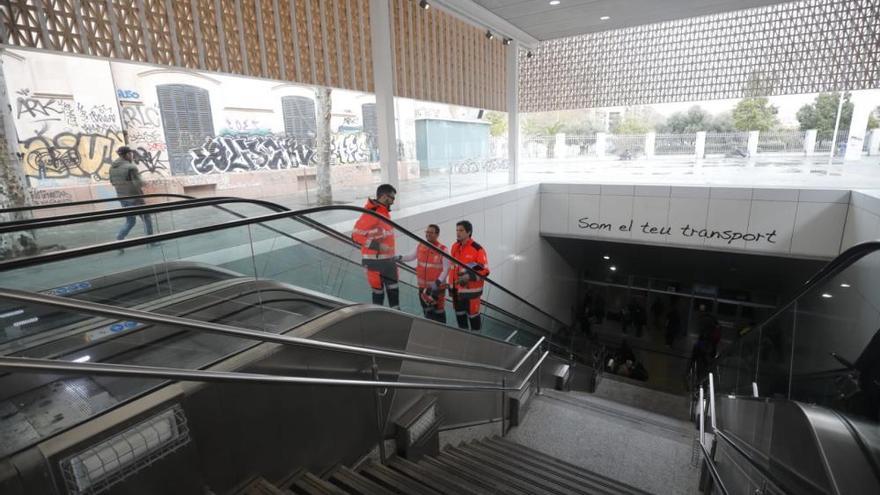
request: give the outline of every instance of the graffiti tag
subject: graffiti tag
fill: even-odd
[[[28,176],[44,179],[52,179],[72,177],[106,179],[116,149],[124,143],[121,132],[109,130],[103,133],[81,133],[63,132],[53,137],[37,136],[21,142],[21,151],[24,157],[25,171]]]
[[[139,99],[140,97],[139,92],[132,90],[121,89],[117,89],[117,97],[120,99]]]

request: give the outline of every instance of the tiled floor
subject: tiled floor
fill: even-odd
[[[699,471],[692,463],[695,434],[690,424],[667,417],[574,393],[563,393],[550,390],[533,401],[522,424],[509,432],[508,439],[653,493],[662,494],[696,494]]]

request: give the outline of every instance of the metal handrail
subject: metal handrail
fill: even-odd
[[[52,373],[77,375],[90,374],[136,378],[152,378],[204,382],[238,382],[268,384],[286,384],[363,387],[376,388],[471,391],[521,391],[530,380],[549,354],[546,350],[516,387],[499,386],[488,382],[482,382],[478,385],[471,384],[467,385],[433,382],[404,382],[369,380],[356,380],[284,376],[250,373],[202,370],[102,363],[82,363],[68,362],[45,359],[13,357],[0,357],[0,369],[12,372]]]
[[[32,219],[0,223],[0,233],[23,230],[32,230],[67,225],[74,223],[83,223],[119,217],[167,211],[174,211],[189,208],[212,206],[239,218],[249,218],[242,214],[226,208],[220,204],[233,203],[255,204],[276,211],[292,211],[287,208],[274,203],[234,197],[211,197],[209,198],[190,198],[186,200],[154,205],[139,205],[100,212],[84,212],[39,219]],[[302,217],[292,219],[332,237],[356,246],[352,239],[337,231],[310,218]],[[263,225],[264,228],[350,263],[357,263],[350,259],[312,244],[293,235],[270,226]],[[509,318],[518,319],[539,330],[540,326],[511,313],[487,301],[483,301],[487,308],[500,313]],[[410,273],[415,273],[415,269],[403,263],[398,265]],[[548,341],[549,345],[565,350],[561,345]],[[116,201],[115,197],[101,201]],[[138,198],[149,196],[145,195],[131,198]]]
[[[47,204],[41,205],[30,205],[19,207],[0,209],[0,215],[24,211],[62,208],[107,202],[113,202],[121,200],[140,199],[158,197],[167,197],[185,199],[194,199],[194,196],[170,193],[153,193],[151,194],[146,194],[130,196],[120,196],[109,198],[100,198],[87,200],[83,200],[71,202]]]
[[[363,208],[345,205],[333,205],[308,208],[294,211],[272,202],[255,199],[230,198],[236,202],[261,205],[278,213],[258,216],[207,226],[198,227],[182,231],[176,231],[139,238],[134,240],[151,242],[246,225],[254,223],[262,223],[284,218],[291,218],[329,211],[350,211],[373,216],[398,230],[405,235],[433,250],[446,259],[477,276],[480,276],[475,271],[459,262],[449,254],[428,243],[397,223],[374,212]],[[203,200],[194,200],[155,205],[141,205],[97,213],[91,213],[73,218],[55,221],[51,219],[36,220],[27,224],[29,230],[78,223],[131,216],[146,213],[154,213],[181,209],[193,206],[203,206],[226,201],[226,198],[203,198]],[[480,277],[490,284],[525,305],[555,322],[564,328],[565,323],[530,303],[488,277]],[[17,268],[16,262],[37,258],[47,255],[39,255],[34,257],[21,258],[5,263],[0,263],[0,269]],[[118,248],[119,244],[130,241],[116,241],[116,243],[106,243],[93,246],[98,247],[111,245],[110,249]],[[60,253],[78,253],[77,248]],[[7,231],[0,225],[0,233]],[[167,238],[168,234],[179,234]]]
[[[717,367],[728,356],[741,340],[752,334],[755,330],[763,328],[782,315],[802,297],[822,283],[841,272],[866,256],[880,250],[880,239],[861,243],[851,247],[833,259],[811,277],[790,297],[775,311],[760,323],[752,327],[720,351],[709,368]],[[705,383],[708,377],[704,377],[699,383]]]
[[[525,362],[544,341],[542,336],[516,364],[513,368],[507,368],[479,363],[449,359],[335,343],[277,334],[256,330],[155,313],[147,311],[118,307],[94,302],[33,293],[21,290],[0,288],[0,298],[8,299],[31,304],[39,304],[67,309],[80,313],[112,318],[125,318],[162,325],[170,325],[200,332],[214,333],[253,340],[280,344],[315,348],[323,350],[433,364],[452,367],[476,369],[501,373],[516,374]]]

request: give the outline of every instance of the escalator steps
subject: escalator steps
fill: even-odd
[[[271,483],[264,478],[260,477],[255,479],[248,484],[240,491],[238,493],[242,495],[287,495],[291,492],[282,489]]]

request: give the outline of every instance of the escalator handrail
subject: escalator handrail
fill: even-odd
[[[374,212],[363,208],[346,205],[333,205],[313,207],[299,210],[291,210],[276,203],[258,199],[230,198],[236,202],[260,205],[277,213],[247,218],[242,222],[235,221],[190,229],[186,231],[174,231],[178,232],[205,232],[254,223],[262,223],[283,218],[297,217],[330,211],[350,211],[376,217],[417,242],[426,246],[441,256],[475,276],[480,276],[474,270],[461,264],[449,254],[428,243],[397,223]],[[170,211],[187,208],[194,204],[210,206],[212,197],[203,200],[194,200],[155,205],[141,205],[125,208],[116,209],[106,212],[92,213],[75,218],[69,218],[62,220],[36,220],[28,225],[29,229],[45,228],[69,224],[124,217],[145,213]],[[535,306],[488,277],[482,277],[485,281],[516,300],[555,322],[563,329],[567,326],[564,322]],[[142,239],[155,240],[157,235],[138,238]],[[208,227],[219,227],[219,229],[201,230]],[[0,233],[7,231],[0,225]],[[216,198],[222,201],[226,198]],[[0,263],[0,268],[6,266]],[[20,228],[13,230],[24,230]]]
[[[738,342],[757,330],[766,326],[782,315],[801,298],[831,278],[849,267],[862,258],[880,250],[880,239],[856,244],[837,256],[812,276],[790,297],[775,311],[761,322],[742,334],[722,350],[715,359],[712,366],[716,366],[731,353],[731,349],[735,348]]]
[[[262,331],[134,309],[125,308],[88,301],[35,293],[14,289],[0,288],[0,299],[7,299],[29,304],[37,304],[67,309],[79,313],[102,317],[125,319],[183,328],[199,332],[213,333],[252,340],[287,345],[316,348],[322,350],[425,363],[461,368],[478,369],[497,373],[516,374],[527,360],[544,341],[543,336],[532,346],[512,368],[508,368],[469,361],[454,360],[414,354],[316,340],[271,333]]]
[[[100,198],[70,202],[46,204],[42,205],[30,205],[19,207],[0,209],[0,215],[32,210],[53,209],[62,208],[107,202],[113,202],[123,200],[142,199],[164,197],[182,199],[194,199],[194,197],[188,195],[169,193],[153,193],[130,196],[124,196],[108,198]]]
[[[476,382],[469,381],[467,385],[445,382],[408,382],[300,377],[237,372],[233,371],[193,370],[188,369],[104,363],[77,363],[44,359],[0,356],[0,369],[13,372],[51,373],[77,375],[90,374],[108,376],[202,382],[238,382],[268,384],[286,384],[407,389],[469,391],[487,391],[518,392],[523,390],[546,359],[550,352],[545,351],[523,378],[518,385],[512,386],[499,385],[492,382]]]
[[[242,214],[221,206],[222,204],[233,203],[254,204],[278,212],[292,210],[274,203],[234,197],[208,197],[206,198],[191,198],[180,201],[149,205],[145,204],[96,212],[85,212],[34,219],[29,219],[0,223],[0,234],[14,231],[31,230],[57,227],[71,224],[93,222],[120,217],[179,210],[199,207],[212,206],[239,218],[250,218]],[[341,241],[357,246],[351,238],[323,224],[307,217],[294,219],[307,226],[322,232]],[[352,260],[312,244],[273,227],[263,225],[264,228],[350,263],[357,263]],[[515,320],[520,320],[540,331],[541,327],[523,318],[513,314],[487,301],[482,301],[488,308]],[[415,269],[400,261],[399,266],[410,273],[415,273]],[[567,350],[558,344],[548,341],[549,344],[564,350]],[[102,201],[116,201],[115,197]],[[140,198],[145,196],[131,197]]]

